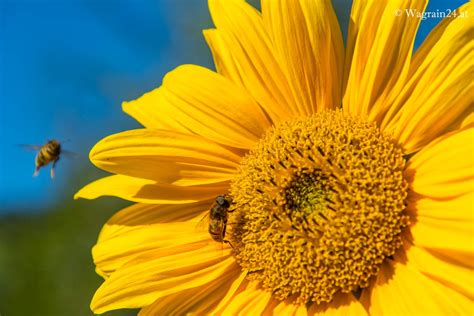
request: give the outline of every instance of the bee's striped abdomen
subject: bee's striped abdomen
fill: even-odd
[[[47,144],[42,147],[41,148],[38,153],[36,157],[36,165],[37,167],[41,167],[46,165],[51,162],[59,159],[60,151],[60,147],[58,143],[54,143],[48,142]]]
[[[43,146],[38,153],[36,157],[36,166],[39,167],[46,165],[50,160],[51,155],[46,151],[45,146]]]
[[[36,156],[35,163],[36,167],[33,176],[36,176],[38,173],[40,168],[45,166],[51,162],[53,163],[51,170],[51,177],[54,178],[54,167],[57,161],[59,160],[61,152],[61,146],[59,142],[55,140],[51,140],[46,144],[41,147]]]

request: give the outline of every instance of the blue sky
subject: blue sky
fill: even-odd
[[[47,206],[65,187],[78,188],[92,179],[70,177],[72,171],[78,163],[85,168],[94,168],[88,161],[88,152],[95,142],[106,135],[140,126],[121,111],[120,102],[133,99],[159,85],[164,74],[178,65],[184,63],[194,63],[207,66],[211,65],[211,58],[200,33],[202,29],[211,27],[206,1],[190,0],[127,0],[82,1],[78,0],[0,0],[0,135],[2,140],[0,158],[0,213],[15,209],[30,211]],[[32,178],[35,153],[23,151],[17,144],[40,144],[51,138],[68,141],[64,147],[80,154],[79,158],[73,161],[61,160],[58,165],[57,178],[53,182],[49,177],[49,168],[44,168],[37,178]],[[464,1],[445,1],[437,0],[430,3],[428,10],[456,9]],[[416,42],[417,47],[439,19],[427,19],[422,22]],[[350,1],[338,1],[334,3],[341,18],[347,18]]]
[[[108,134],[140,126],[121,111],[121,102],[135,98],[159,85],[164,74],[178,65],[187,62],[203,64],[209,64],[211,60],[201,36],[201,29],[211,26],[206,8],[198,1],[182,1],[177,5],[169,1],[59,1],[0,1],[0,133],[2,141],[0,159],[0,212],[14,206],[29,210],[50,203],[68,182],[77,181],[69,177],[69,171],[79,163],[88,164],[88,151],[95,142]],[[63,147],[79,153],[79,158],[71,161],[63,159],[58,163],[57,177],[53,182],[49,177],[49,167],[42,170],[37,178],[32,178],[35,153],[23,151],[17,144],[40,144],[51,138],[68,141]],[[190,28],[191,22],[196,23],[196,29]],[[86,181],[79,181],[77,189]]]

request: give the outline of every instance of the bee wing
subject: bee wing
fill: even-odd
[[[207,231],[208,229],[210,217],[209,211],[206,211],[201,217],[197,223],[196,222],[195,230],[198,231]]]
[[[36,151],[41,149],[43,145],[39,145],[23,144],[18,144],[18,146],[23,148],[23,149],[32,151]]]
[[[80,154],[71,151],[65,150],[61,150],[61,155],[68,158],[74,159],[78,157],[79,155]]]

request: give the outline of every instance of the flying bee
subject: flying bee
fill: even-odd
[[[62,154],[70,156],[75,156],[75,153],[70,152],[62,150],[60,141],[55,140],[49,140],[46,144],[42,145],[20,145],[23,147],[33,150],[38,150],[35,160],[35,170],[33,176],[37,176],[41,168],[52,162],[51,171],[51,178],[54,178],[55,174],[55,165],[59,160]]]

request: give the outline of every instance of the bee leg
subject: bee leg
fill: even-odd
[[[33,174],[33,177],[35,177],[39,174],[39,170],[40,168],[38,165],[37,167],[36,165],[35,170]]]
[[[230,213],[234,212],[235,211],[241,206],[243,205],[236,205],[237,206],[228,209],[227,212]],[[242,204],[244,205],[246,204]]]
[[[58,160],[54,160],[56,161],[53,161],[51,168],[50,175],[51,173],[51,179],[54,179],[55,175],[55,166]]]
[[[233,206],[235,207],[229,208],[227,212],[229,213],[233,212],[239,208],[239,207],[244,206],[248,204],[248,202],[246,203],[238,205]]]
[[[224,240],[226,230],[227,220],[227,218],[224,222],[223,230],[222,230],[221,234],[221,238],[222,242],[228,244],[234,249],[234,248],[230,241],[225,239]]]
[[[235,249],[232,244],[229,240],[225,240],[224,238],[223,242],[230,245],[232,249]]]

